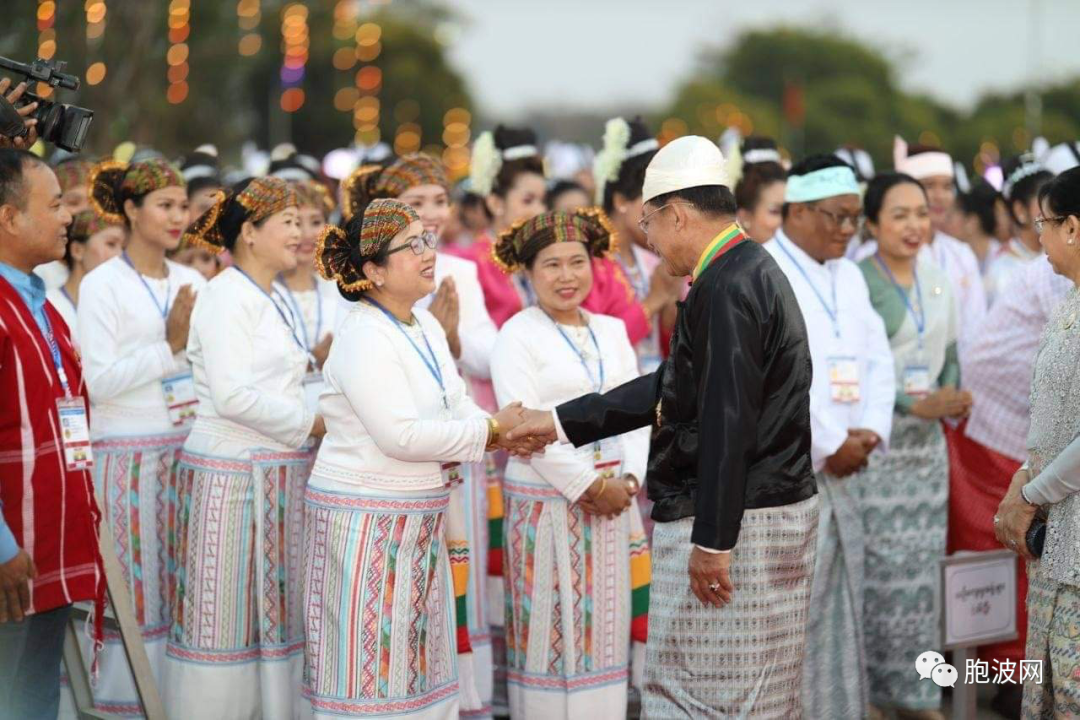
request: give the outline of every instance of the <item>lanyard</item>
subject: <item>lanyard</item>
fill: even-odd
[[[649,288],[649,279],[645,274],[640,262],[635,258],[637,272],[635,281],[635,275],[627,265],[619,252],[612,253],[612,254],[623,271],[629,282],[633,285],[637,300],[642,301],[648,296]]]
[[[45,318],[46,340],[65,395],[68,399],[72,397],[68,379],[62,363],[59,347],[54,334],[51,322],[46,313]]]
[[[898,293],[915,323],[918,335],[919,347],[922,348],[926,322],[925,308],[917,272],[913,270],[915,284],[918,300],[917,304],[918,310],[910,303],[908,295],[885,264],[878,251],[874,256],[880,268],[884,271]]]
[[[77,308],[76,304],[65,287],[62,285],[60,289],[61,294],[66,298],[73,308]]]
[[[232,266],[267,298],[289,330],[292,338],[296,344],[305,354],[313,365],[317,365],[316,360],[297,336],[294,323],[289,321],[278,302],[249,275],[242,269],[238,265]],[[289,309],[291,316],[293,310]]]
[[[171,302],[171,277],[167,277],[167,282],[165,302],[164,307],[159,301],[152,289],[143,276],[134,266],[125,249],[122,254],[123,261],[133,270],[159,311],[163,320],[166,320],[168,316]]]
[[[442,393],[444,408],[449,409],[447,394],[443,376],[436,357],[419,320],[416,322],[427,350],[428,356],[423,352],[404,328],[404,324],[382,305],[373,299],[366,296],[363,299],[374,307],[378,309],[394,324],[405,337],[421,359],[439,386]]]
[[[278,279],[280,284],[285,291],[292,310],[294,317],[299,323],[303,341],[305,346],[309,352],[314,346],[318,344],[323,320],[323,307],[321,294],[317,284],[315,290],[317,310],[316,332],[309,344],[306,322],[304,319],[303,314],[295,297],[283,278],[279,275]]]
[[[832,308],[830,308],[824,297],[802,265],[788,249],[783,239],[778,234],[776,241],[779,247],[797,268],[812,290],[831,320],[833,325],[835,337],[839,339],[841,335],[838,317],[839,306],[837,302],[835,276],[830,272],[831,280]]]
[[[597,351],[599,368],[599,383],[594,379],[593,374],[584,355],[578,347],[565,332],[559,324],[548,314],[549,319],[553,322],[557,330],[568,345],[578,358],[588,377],[590,382],[596,387],[596,392],[602,392],[605,376],[603,358],[597,340],[590,324],[585,326]]]

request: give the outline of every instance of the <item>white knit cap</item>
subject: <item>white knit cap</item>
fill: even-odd
[[[701,186],[721,186],[730,187],[726,170],[725,158],[715,143],[701,136],[684,136],[670,142],[658,151],[647,167],[643,184],[642,201],[647,202],[658,196],[683,189]]]

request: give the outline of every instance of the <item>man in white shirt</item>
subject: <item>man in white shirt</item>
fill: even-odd
[[[872,306],[864,277],[856,265],[842,256],[857,228],[862,204],[856,177],[850,167],[834,156],[809,157],[790,171],[786,194],[782,229],[765,245],[789,280],[805,320],[814,369],[810,397],[813,465],[816,471],[821,507],[802,686],[803,706],[807,717],[863,717],[867,712],[868,694],[862,628],[864,540],[858,499],[848,491],[846,479],[866,466],[869,454],[889,439],[896,390],[894,364],[884,324]]]

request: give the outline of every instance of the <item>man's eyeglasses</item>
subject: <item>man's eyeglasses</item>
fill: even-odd
[[[1035,229],[1038,234],[1042,235],[1046,223],[1060,223],[1067,219],[1068,216],[1059,216],[1055,217],[1045,218],[1042,217],[1036,218],[1033,223]]]
[[[833,225],[841,229],[845,223],[850,223],[853,230],[858,230],[863,217],[862,213],[850,214],[837,214],[827,210],[817,205],[811,205],[811,207],[821,214]]]
[[[692,203],[684,202],[670,202],[652,211],[643,217],[638,223],[639,228],[646,236],[648,233],[648,225],[650,218],[668,207],[681,204],[684,205],[689,205]]]
[[[425,232],[420,235],[412,238],[407,243],[392,249],[387,252],[387,256],[410,248],[415,255],[423,255],[426,249],[434,249],[438,243],[438,237],[433,233],[429,232]]]

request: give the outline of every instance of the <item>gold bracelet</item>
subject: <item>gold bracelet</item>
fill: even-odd
[[[499,441],[500,437],[500,427],[498,422],[494,417],[490,417],[487,419],[488,429],[488,441],[485,450],[489,452],[493,450]]]
[[[603,494],[606,489],[606,487],[608,480],[606,476],[601,476],[600,478],[601,482],[601,486],[599,490],[591,500],[592,500],[599,496]]]

